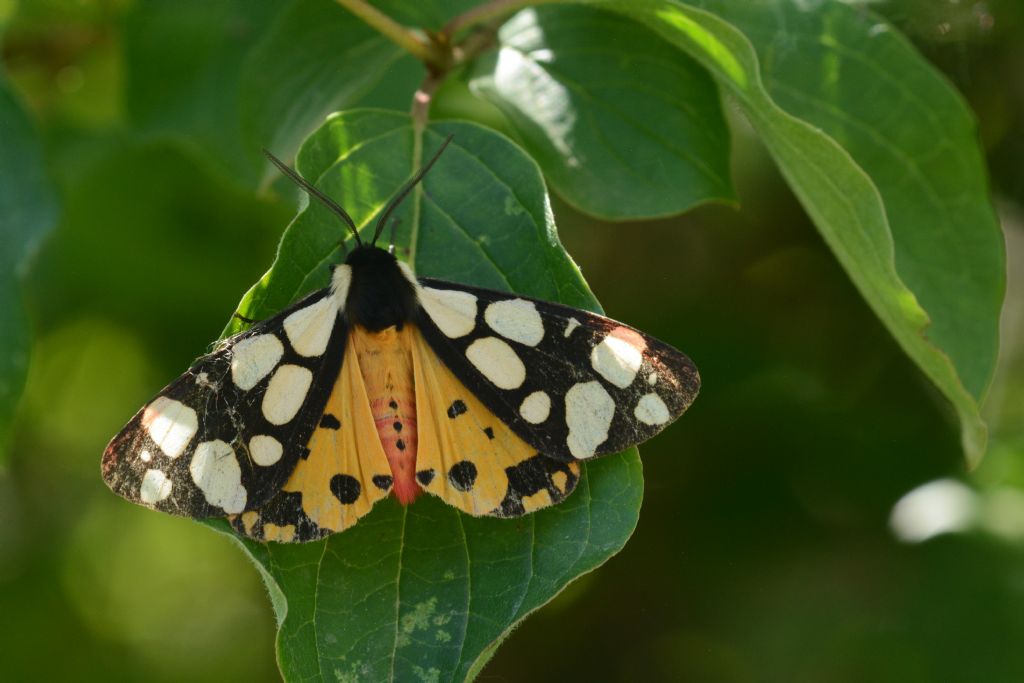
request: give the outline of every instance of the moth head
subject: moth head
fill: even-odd
[[[370,244],[361,244],[352,250],[347,256],[345,260],[345,264],[349,265],[355,272],[366,268],[386,268],[393,265],[397,261],[396,256],[388,251]]]
[[[362,326],[371,331],[377,331],[393,326],[399,326],[412,320],[418,307],[416,285],[410,269],[386,250],[366,243],[353,249],[339,269],[348,269],[350,282],[344,304],[344,310],[351,324]]]

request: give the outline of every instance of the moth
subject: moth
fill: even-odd
[[[371,242],[364,242],[352,217],[339,205],[267,152],[268,157],[283,173],[340,217],[354,236],[355,246],[333,270],[330,284],[278,313],[219,343],[143,407],[109,443],[102,458],[102,476],[112,491],[133,502],[169,513],[198,519],[225,516],[238,533],[260,541],[305,542],[347,529],[389,494],[409,505],[424,491],[473,516],[517,517],[563,501],[580,482],[580,462],[619,451],[652,437],[685,411],[698,395],[699,372],[687,356],[659,340],[606,317],[556,303],[415,275],[409,266],[376,244],[395,209],[436,162],[450,138],[382,210]]]

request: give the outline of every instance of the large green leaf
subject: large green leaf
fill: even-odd
[[[953,404],[961,422],[963,447],[971,463],[984,453],[987,432],[978,412],[978,399],[991,375],[996,317],[1003,283],[1002,246],[986,197],[984,177],[964,106],[934,72],[884,23],[830,2],[798,5],[818,18],[788,24],[789,2],[760,3],[757,15],[729,6],[740,17],[757,17],[746,26],[758,38],[768,61],[777,67],[780,52],[796,52],[784,62],[796,73],[776,78],[776,90],[812,124],[782,109],[764,85],[762,64],[747,35],[714,13],[673,2],[599,2],[642,22],[701,62],[744,111],[823,237],[866,300],[905,351]],[[813,78],[801,68],[792,65],[805,59],[819,70]],[[853,105],[858,96],[872,102]]]
[[[273,2],[187,0],[173,3],[145,0],[129,15],[125,35],[128,65],[126,96],[129,111],[138,127],[153,134],[169,135],[187,145],[219,171],[250,188],[260,181],[267,168],[260,151],[265,146],[282,155],[292,155],[300,142],[330,112],[366,97],[385,80],[414,83],[421,68],[397,47],[335,3],[322,0],[296,0]]]
[[[998,326],[1005,282],[1004,240],[989,197],[985,167],[972,113],[946,79],[917,53],[910,43],[877,15],[840,3],[825,3],[811,12],[788,0],[757,4],[704,0],[701,4],[744,32],[757,51],[766,90],[784,110],[819,127],[840,144],[867,173],[881,194],[894,241],[897,272],[931,318],[926,339],[949,355],[966,389],[980,401],[996,367]]]
[[[11,421],[26,378],[30,341],[30,328],[21,293],[21,279],[30,259],[43,238],[54,226],[58,212],[56,196],[45,171],[41,146],[34,129],[4,77],[0,74],[0,224],[0,342],[0,455],[4,453]]]
[[[705,69],[643,25],[589,7],[533,7],[517,14],[499,30],[500,51],[486,54],[472,66],[470,86],[504,112],[513,131],[542,167],[548,180],[567,201],[585,212],[612,220],[677,214],[703,202],[734,199],[728,171],[729,142],[716,88]]]
[[[587,464],[580,486],[565,503],[518,520],[473,519],[427,495],[408,508],[385,500],[353,528],[322,542],[300,546],[242,542],[266,575],[280,623],[279,664],[287,680],[464,680],[482,667],[496,645],[518,621],[553,597],[570,581],[602,563],[623,546],[636,524],[642,492],[641,466],[635,450]],[[399,256],[408,260],[418,273],[537,296],[595,310],[597,305],[578,270],[559,243],[537,165],[511,142],[488,129],[469,123],[436,123],[418,137],[408,116],[381,110],[356,110],[333,116],[304,143],[297,160],[300,172],[345,206],[359,225],[366,225],[422,161],[422,152],[436,149],[445,135],[454,134],[454,143],[404,208],[396,240]],[[342,260],[338,242],[346,235],[341,223],[318,203],[306,207],[286,230],[274,266],[243,300],[239,312],[247,317],[264,318],[311,289],[328,285],[328,265]]]
[[[292,156],[300,143],[332,111],[355,106],[380,106],[408,110],[415,87],[426,73],[422,65],[350,12],[331,0],[286,0],[270,2],[185,0],[169,3],[158,0],[142,0],[128,15],[125,37],[127,56],[126,103],[136,126],[150,134],[169,136],[183,143],[215,169],[244,187],[253,187],[271,172],[259,150],[269,148],[280,156]],[[477,3],[468,0],[408,2],[389,0],[375,4],[384,12],[411,26],[439,29],[447,19]]]

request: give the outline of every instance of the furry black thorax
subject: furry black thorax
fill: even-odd
[[[370,245],[360,245],[350,252],[345,262],[353,270],[345,308],[345,313],[350,325],[359,325],[372,332],[377,332],[392,326],[401,326],[412,320],[418,307],[415,289],[400,269],[394,255],[383,249]]]

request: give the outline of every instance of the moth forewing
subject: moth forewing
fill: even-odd
[[[102,463],[103,478],[116,493],[130,500],[171,513],[200,519],[256,509],[280,489],[301,457],[340,367],[346,336],[332,289],[322,289],[244,332],[219,342],[214,351],[202,357],[139,411],[106,448]]]
[[[652,437],[686,410],[699,392],[700,376],[691,360],[673,347],[630,327],[591,312],[541,300],[423,277],[421,283],[426,301],[419,322],[425,340],[456,377],[521,438],[547,456],[565,461],[585,459],[619,451]]]

